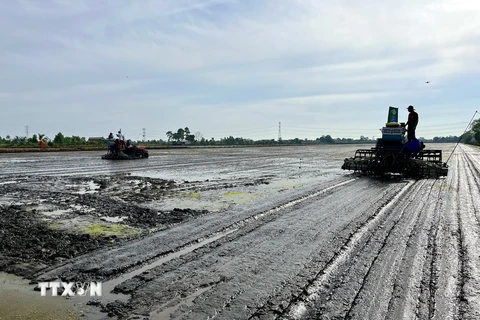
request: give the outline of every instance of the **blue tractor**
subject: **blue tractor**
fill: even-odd
[[[382,129],[382,138],[377,139],[376,146],[369,149],[357,149],[354,157],[345,159],[341,169],[361,172],[365,174],[372,175],[399,174],[407,177],[418,178],[436,178],[448,175],[448,166],[442,162],[442,150],[426,150],[422,141],[421,146],[418,151],[412,152],[408,150],[409,142],[407,144],[405,123],[399,123],[395,121],[389,121]],[[395,112],[395,108],[390,107],[389,120],[391,120],[390,113]],[[392,119],[396,121],[396,116]]]

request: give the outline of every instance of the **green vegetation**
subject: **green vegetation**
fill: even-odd
[[[480,119],[479,119],[472,121],[472,125],[471,128],[470,133],[473,137],[477,143],[480,143]]]
[[[229,193],[225,193],[224,196],[227,197],[234,197],[243,196],[247,194],[248,193],[242,192],[227,192]]]
[[[85,137],[81,137],[77,136],[65,137],[60,131],[54,138],[53,140],[45,136],[45,134],[33,134],[33,136],[29,138],[17,136],[13,138],[8,135],[5,137],[0,137],[0,147],[22,147],[27,148],[36,147],[40,147],[40,140],[43,140],[45,143],[45,147],[54,147],[58,148],[76,146],[105,146],[105,141],[95,141],[91,142],[86,140]]]
[[[190,193],[185,195],[186,197],[198,199],[200,198],[200,193],[198,192],[193,192],[195,193]]]
[[[139,141],[132,141],[133,144],[137,144],[144,145],[148,147],[157,146],[171,146],[185,145],[208,146],[217,146],[280,145],[324,144],[362,144],[369,143],[374,144],[377,139],[361,136],[357,139],[349,138],[334,138],[330,135],[323,135],[315,139],[303,139],[297,138],[285,140],[265,139],[259,140],[255,140],[247,138],[230,136],[215,140],[215,138],[206,138],[199,132],[192,134],[189,127],[176,129],[177,131],[170,131],[166,132],[167,141],[161,139],[157,140]],[[19,147],[29,148],[36,147],[40,147],[40,140],[43,139],[45,143],[45,147],[64,148],[73,147],[95,147],[102,148],[107,146],[106,139],[88,140],[84,137],[75,136],[65,137],[60,131],[52,140],[43,134],[34,134],[31,138],[17,136],[13,138],[8,135],[4,137],[0,137],[0,148]],[[419,138],[426,143],[457,143],[459,140],[464,143],[476,144],[480,144],[480,119],[472,122],[471,129],[460,136],[435,137],[432,139]]]
[[[119,237],[124,237],[136,235],[140,233],[140,230],[126,225],[121,225],[103,226],[96,224],[91,224],[84,229],[85,232],[89,234],[93,237],[104,236],[115,235]]]

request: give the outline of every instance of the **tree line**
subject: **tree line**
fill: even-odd
[[[16,136],[12,138],[8,135],[4,137],[0,137],[0,147],[37,147],[40,143],[40,139],[44,141],[46,146],[53,147],[65,147],[69,146],[92,145],[96,145],[100,144],[104,145],[104,142],[93,142],[87,141],[85,137],[76,136],[66,137],[60,132],[54,137],[53,141],[44,134],[39,133],[35,134],[28,138],[24,136]]]
[[[229,136],[218,139],[212,138],[205,138],[199,131],[192,134],[190,128],[186,127],[180,128],[175,131],[167,131],[166,136],[167,140],[160,139],[156,140],[138,141],[132,141],[132,143],[150,145],[187,145],[210,146],[235,145],[266,145],[299,144],[352,144],[375,143],[375,138],[370,138],[362,135],[358,139],[348,138],[334,138],[330,135],[323,135],[315,139],[304,139],[298,138],[281,140],[269,139],[264,139],[256,140],[248,138]],[[66,137],[59,131],[52,140],[41,133],[35,134],[28,138],[19,136],[11,137],[7,135],[6,137],[0,137],[0,147],[38,147],[41,138],[45,141],[46,146],[51,147],[84,146],[104,146],[106,141],[89,141],[84,137],[76,136]],[[455,143],[459,141],[465,143],[476,144],[480,144],[480,119],[473,121],[470,129],[461,136],[453,136],[435,137],[431,139],[418,138],[425,143]]]

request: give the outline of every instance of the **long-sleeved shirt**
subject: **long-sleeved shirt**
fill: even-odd
[[[411,111],[409,114],[408,119],[406,125],[408,125],[408,127],[412,129],[416,129],[416,128],[418,124],[419,118],[418,113],[414,112],[416,111]]]

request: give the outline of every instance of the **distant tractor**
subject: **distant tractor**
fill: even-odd
[[[377,139],[376,146],[369,149],[357,149],[354,157],[345,159],[341,169],[356,171],[371,175],[399,174],[406,177],[417,178],[436,178],[448,175],[448,167],[446,163],[442,163],[442,150],[425,150],[425,145],[421,142],[422,149],[415,153],[408,153],[404,147],[407,142],[405,137],[406,132],[405,123],[398,123],[398,109],[390,107],[389,114],[389,122],[381,129],[382,133],[382,138]]]
[[[133,145],[129,147],[116,150],[114,146],[110,144],[108,149],[107,154],[103,155],[101,159],[112,160],[128,160],[145,159],[149,157],[149,153],[144,146],[133,146]]]

